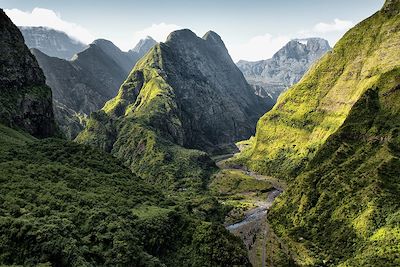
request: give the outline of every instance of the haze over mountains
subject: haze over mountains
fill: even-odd
[[[35,48],[50,56],[64,59],[69,60],[77,53],[82,51],[88,46],[80,42],[69,37],[66,33],[45,27],[29,27],[25,26],[19,28],[24,37],[25,43],[29,48]]]
[[[275,103],[280,94],[299,81],[311,66],[327,52],[331,50],[328,41],[320,38],[308,38],[306,39],[296,39],[291,41],[273,55],[272,59],[263,60],[252,62],[240,60],[237,64],[239,68],[243,73],[246,79],[253,87],[257,95],[263,97],[272,98]]]

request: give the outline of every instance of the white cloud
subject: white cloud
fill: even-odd
[[[241,59],[245,60],[254,61],[271,58],[276,52],[288,42],[293,39],[299,38],[318,37],[327,39],[331,45],[334,45],[341,37],[345,32],[354,26],[354,22],[338,19],[334,19],[334,22],[319,22],[310,29],[298,31],[297,33],[288,35],[280,35],[274,36],[268,33],[254,37],[242,44],[233,44],[231,45],[227,44],[229,51],[235,62]]]
[[[5,9],[6,14],[10,17],[14,24],[18,26],[42,26],[52,28],[66,33],[71,37],[80,41],[87,44],[92,42],[95,38],[88,30],[81,26],[77,24],[63,20],[60,14],[53,11],[49,9],[39,8],[35,7],[31,12],[27,11],[27,12],[16,9]]]
[[[141,30],[134,33],[134,37],[135,41],[139,41],[141,39],[145,38],[146,36],[150,36],[159,42],[164,42],[169,34],[173,31],[180,29],[182,29],[182,27],[174,24],[167,24],[163,22],[162,23],[156,24],[152,24],[151,26]]]
[[[354,26],[354,23],[351,21],[341,20],[336,18],[333,22],[329,23],[321,22],[315,25],[313,29],[314,32],[319,33],[338,32],[342,32],[346,31]]]
[[[256,36],[244,43],[236,45],[227,45],[230,53],[234,61],[236,61],[240,59],[252,61],[271,58],[275,52],[276,52],[288,42],[292,39],[288,36],[281,35],[279,36],[274,36],[268,33],[267,34]]]
[[[156,40],[158,42],[164,42],[169,34],[173,31],[180,29],[183,27],[173,24],[169,24],[162,22],[158,24],[152,24],[152,25],[141,30],[136,31],[127,38],[125,37],[123,38],[113,39],[113,41],[117,46],[126,51],[133,48],[140,40],[145,38],[149,36]]]

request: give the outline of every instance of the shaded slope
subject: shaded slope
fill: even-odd
[[[238,160],[255,170],[265,173],[278,174],[282,176],[295,176],[315,154],[328,137],[340,127],[354,104],[366,90],[374,86],[381,76],[399,66],[400,59],[399,46],[400,38],[398,13],[392,14],[382,11],[357,25],[344,36],[330,53],[324,57],[308,73],[301,82],[293,87],[281,97],[274,109],[266,114],[258,123],[256,137],[251,148],[244,152]]]
[[[57,121],[67,138],[72,139],[82,130],[85,124],[85,119],[91,112],[99,110],[106,102],[117,94],[119,87],[123,82],[138,59],[139,53],[134,54],[123,52],[110,41],[100,39],[95,41],[85,50],[75,55],[73,59],[70,61],[48,56],[40,51],[35,49],[32,50],[46,76],[46,83],[53,89],[55,112]]]
[[[45,84],[45,79],[43,73],[34,57],[24,43],[22,35],[18,29],[5,14],[1,8],[0,13],[0,122],[14,128],[20,128],[25,130],[37,137],[46,137],[54,135],[56,130],[52,108],[52,94],[50,89]]]

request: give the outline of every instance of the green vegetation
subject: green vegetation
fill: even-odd
[[[246,211],[257,207],[257,203],[265,201],[268,192],[273,190],[273,186],[269,181],[263,180],[259,180],[249,175],[245,174],[243,170],[225,169],[217,173],[210,183],[209,188],[212,194],[226,207],[229,212],[227,217],[225,219],[225,223],[229,224],[237,222],[243,219]]]
[[[336,132],[345,120],[355,102],[370,88],[374,87],[383,74],[389,72],[399,66],[400,56],[398,45],[400,39],[399,24],[400,20],[397,11],[393,14],[384,11],[380,11],[351,30],[338,42],[334,49],[319,61],[298,84],[293,87],[280,98],[274,109],[263,116],[258,123],[256,136],[251,147],[242,153],[235,159],[236,163],[243,164],[258,172],[290,179],[297,176],[331,135]]]
[[[0,264],[11,265],[33,265],[45,263],[57,266],[121,266],[125,265],[144,266],[183,266],[215,266],[248,265],[246,251],[240,241],[231,235],[217,222],[219,210],[215,210],[216,205],[206,198],[201,199],[182,205],[133,174],[121,163],[111,156],[94,148],[56,139],[36,140],[28,135],[0,125],[0,183]]]
[[[255,138],[246,144],[248,148],[229,164],[243,164],[254,170],[288,179],[289,187],[276,201],[268,216],[275,233],[286,245],[297,265],[304,266],[399,266],[400,242],[400,102],[400,9],[399,0],[387,1],[383,9],[348,32],[337,44],[333,50],[311,69],[304,79],[280,98],[276,107],[259,121]]]
[[[306,248],[308,256],[298,251],[300,263],[319,264],[323,262],[343,266],[398,266],[400,262],[398,256],[400,252],[400,188],[398,179],[400,175],[400,67],[380,77],[375,88],[368,89],[351,110],[346,120],[336,133],[332,135],[311,162],[304,173],[298,176],[286,195],[280,199],[272,211],[270,219],[280,235],[290,239],[289,244],[302,240],[297,246]]]

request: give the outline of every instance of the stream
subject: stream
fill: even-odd
[[[244,219],[238,222],[226,226],[226,229],[235,235],[241,237],[249,252],[249,256],[254,267],[256,262],[261,263],[261,266],[265,266],[267,259],[266,243],[269,233],[269,227],[267,221],[267,213],[273,204],[275,199],[282,193],[286,185],[281,183],[279,180],[272,177],[261,175],[257,173],[248,171],[242,168],[235,168],[234,170],[241,171],[243,174],[251,176],[258,180],[268,180],[273,186],[273,190],[266,193],[267,197],[265,201],[258,201],[254,203],[256,207],[247,211],[246,211]],[[223,155],[214,159],[218,167],[222,170],[227,170],[232,169],[225,166],[224,162],[233,156],[233,154],[228,155]],[[256,242],[261,242],[261,256],[253,256],[257,254],[257,249]],[[258,261],[253,257],[259,257]]]
[[[227,226],[226,228],[230,231],[238,229],[245,226],[250,223],[266,218],[267,213],[269,209],[272,205],[275,199],[278,195],[282,193],[283,192],[279,189],[274,189],[274,190],[268,193],[268,196],[266,201],[256,208],[252,209],[248,211],[245,217],[242,221]]]

